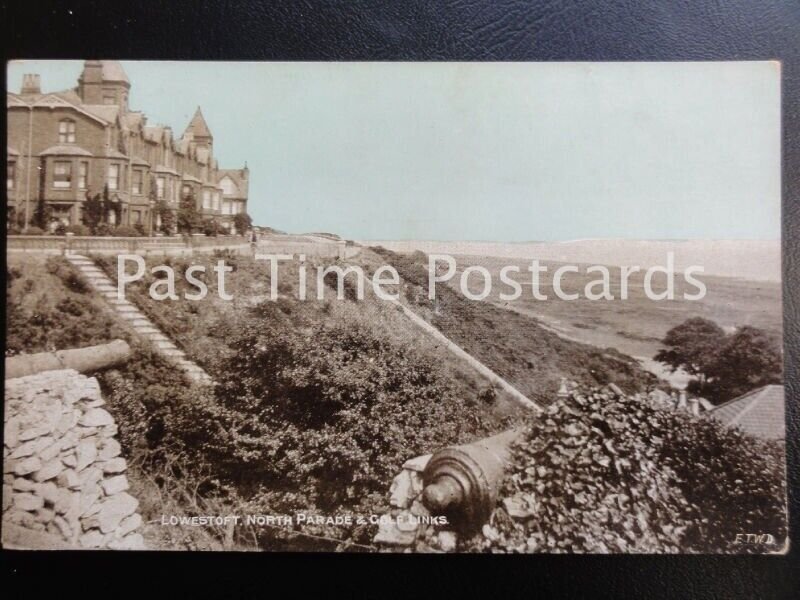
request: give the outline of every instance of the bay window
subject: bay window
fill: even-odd
[[[71,188],[72,182],[72,164],[68,161],[56,161],[54,164],[53,187],[59,189],[67,189]]]
[[[88,188],[88,162],[83,161],[79,163],[79,174],[78,185],[79,189],[84,190]]]
[[[109,190],[119,190],[119,182],[120,168],[119,164],[110,164],[108,168],[108,174],[107,181]]]
[[[135,195],[142,195],[143,175],[142,170],[138,169],[134,169],[132,175],[132,193]]]

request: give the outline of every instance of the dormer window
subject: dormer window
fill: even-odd
[[[59,120],[59,130],[58,128],[59,143],[75,143],[76,139],[75,130],[75,121],[68,119]]]

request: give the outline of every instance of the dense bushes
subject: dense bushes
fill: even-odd
[[[225,340],[236,353],[216,367],[218,385],[215,390],[189,390],[168,383],[172,376],[155,356],[133,360],[121,371],[103,376],[113,409],[119,417],[122,440],[131,447],[146,447],[156,456],[192,455],[190,469],[203,469],[222,485],[231,485],[258,510],[285,511],[302,510],[376,512],[385,508],[386,488],[407,457],[431,451],[441,445],[474,439],[492,431],[476,417],[476,407],[456,397],[437,369],[412,348],[391,343],[364,322],[332,322],[302,331],[265,321],[245,322],[229,331]],[[332,527],[325,534],[369,540],[368,529],[348,532]]]
[[[12,265],[7,268],[6,355],[82,347],[107,342],[117,338],[127,338],[127,333],[101,307],[101,301],[93,297],[85,283],[68,263],[59,257],[52,257],[44,261],[32,259],[23,265]]]
[[[578,552],[757,552],[781,549],[786,534],[784,473],[782,447],[775,443],[760,441],[710,419],[697,418],[681,411],[655,407],[648,400],[596,391],[589,393],[573,393],[569,400],[552,405],[546,414],[533,420],[512,447],[513,457],[491,525],[471,542],[474,546],[503,551]],[[742,545],[736,534],[772,534],[776,543],[765,545]]]
[[[397,269],[403,283],[403,295],[416,311],[428,320],[438,329],[476,358],[513,384],[528,397],[545,405],[552,401],[563,376],[587,385],[616,384],[628,392],[641,391],[657,383],[655,377],[643,370],[637,361],[612,349],[602,349],[566,339],[540,325],[535,318],[496,306],[489,302],[471,301],[446,285],[438,285],[434,302],[428,298],[427,256],[421,252],[410,254],[400,254],[381,248],[372,248],[384,261]]]

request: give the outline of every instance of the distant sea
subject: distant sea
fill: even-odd
[[[638,266],[645,268],[657,265],[666,265],[666,256],[668,251],[674,252],[675,270],[682,270],[691,265],[703,265],[705,274],[759,281],[781,281],[781,246],[779,240],[661,240],[591,239],[556,242],[520,242],[426,241],[358,241],[363,245],[382,246],[390,250],[404,253],[420,250],[426,253],[440,253],[520,259],[534,259],[581,264],[596,264],[612,266]]]

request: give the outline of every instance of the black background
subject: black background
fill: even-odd
[[[789,471],[792,546],[797,546],[798,516],[798,332],[800,203],[800,3],[769,0],[581,2],[556,1],[522,2],[344,1],[340,2],[120,1],[47,2],[33,0],[2,3],[7,58],[91,58],[200,60],[366,60],[568,61],[781,60],[783,77],[783,157],[784,309]],[[142,593],[153,594],[171,589],[203,596],[217,586],[215,597],[231,597],[247,591],[267,598],[313,584],[333,595],[341,587],[365,583],[369,596],[380,597],[395,593],[410,597],[440,595],[460,587],[485,597],[502,598],[514,592],[528,597],[558,593],[580,598],[603,594],[616,597],[797,597],[800,583],[795,551],[784,557],[657,556],[629,557],[332,556],[303,556],[153,553],[2,553],[5,582],[27,598],[41,585],[56,585],[66,593],[115,595],[143,585]],[[95,575],[110,574],[114,579],[100,585]],[[235,109],[235,90],[230,105]]]

